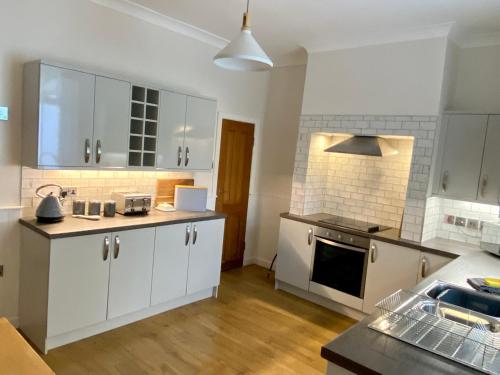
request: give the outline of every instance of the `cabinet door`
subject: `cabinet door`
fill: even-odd
[[[185,296],[186,292],[188,266],[189,256],[189,235],[191,228],[191,224],[179,224],[156,227],[156,234],[151,299],[151,305],[155,305],[161,303],[177,298]]]
[[[109,319],[146,308],[150,305],[152,272],[153,263],[155,228],[145,228],[114,233],[111,248],[111,260],[108,305],[108,319]]]
[[[441,268],[453,260],[453,259],[446,257],[434,254],[428,253],[423,253],[422,251],[420,259],[420,265],[418,269],[417,278],[417,282],[421,281]]]
[[[39,144],[39,153],[38,158],[40,166],[63,167],[83,167],[91,164],[93,122],[94,110],[94,96],[95,76],[73,70],[59,68],[41,64],[40,70]]]
[[[373,312],[375,304],[399,289],[409,289],[415,286],[417,282],[417,277],[415,273],[419,266],[420,260],[420,251],[378,241],[371,241],[365,286],[364,300],[363,305],[363,311],[368,314]]]
[[[435,190],[437,194],[449,197],[467,200],[474,200],[476,199],[486,131],[487,120],[488,116],[484,115],[450,115],[445,126],[443,148],[440,152],[442,153],[442,159],[440,173],[436,179],[437,184]]]
[[[127,162],[128,141],[129,127],[129,118],[130,96],[131,84],[128,82],[104,77],[96,76],[95,99],[94,129],[93,134],[93,158],[94,165],[104,167],[127,167]]]
[[[161,91],[160,98],[160,113],[157,146],[157,167],[165,169],[176,169],[183,168],[184,164],[184,139],[186,116],[186,95],[165,91]]]
[[[280,222],[277,263],[276,266],[276,279],[305,290],[309,289],[314,238],[313,233],[313,227],[307,224],[282,218]]]
[[[47,330],[47,336],[50,337],[101,322],[106,321],[109,273],[109,260],[111,255],[108,250],[111,239],[111,234],[99,234],[51,240],[50,261]]]
[[[184,149],[184,164],[185,168],[193,170],[208,170],[212,168],[214,145],[214,138],[216,119],[216,109],[217,105],[215,101],[188,96],[187,100],[186,123]]]
[[[500,198],[500,168],[498,164],[500,159],[500,115],[490,115],[488,121],[487,133],[481,171],[481,176],[478,193],[478,199],[480,202],[498,205]]]
[[[203,290],[213,287],[218,286],[220,282],[221,262],[225,219],[195,222],[191,226],[190,249],[187,288],[187,294],[191,294]]]

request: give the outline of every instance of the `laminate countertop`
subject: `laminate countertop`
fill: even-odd
[[[208,210],[203,212],[191,212],[185,211],[163,212],[152,209],[148,215],[130,216],[126,216],[118,214],[110,218],[102,216],[100,220],[94,221],[66,216],[62,222],[56,223],[38,223],[35,217],[28,217],[19,219],[20,224],[33,230],[50,239],[79,236],[82,235],[93,234],[142,228],[164,225],[220,219],[226,218],[225,214],[220,213]]]
[[[367,326],[376,319],[376,315],[370,315],[323,347],[321,353],[322,357],[352,372],[359,374],[387,374],[444,375],[480,374],[480,372],[438,355],[429,352],[373,330]],[[416,286],[412,291],[418,293],[436,280],[440,280],[468,287],[466,279],[472,277],[483,277],[487,276],[500,277],[500,258],[492,254],[480,251],[467,254],[459,257],[431,275]]]
[[[379,232],[369,233],[359,231],[322,222],[320,221],[327,218],[331,215],[326,214],[298,215],[294,215],[287,213],[282,213],[280,216],[287,219],[303,222],[311,225],[338,230],[348,233],[367,237],[405,247],[412,248],[425,252],[448,257],[454,259],[460,256],[473,252],[481,252],[479,246],[474,245],[452,240],[437,238],[422,242],[417,242],[399,238],[399,229],[393,228]]]

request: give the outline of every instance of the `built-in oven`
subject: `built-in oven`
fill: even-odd
[[[320,289],[335,293],[336,290],[340,296],[344,294],[355,297],[354,302],[356,308],[364,296],[365,282],[368,258],[370,238],[351,234],[335,230],[317,227],[315,231],[315,240],[313,266],[311,280],[313,286],[316,285],[316,290]],[[350,299],[346,297],[346,305]]]

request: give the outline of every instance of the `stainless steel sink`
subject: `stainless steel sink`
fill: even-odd
[[[500,332],[500,296],[495,295],[466,288],[440,281],[435,281],[422,292],[436,302],[423,303],[421,307],[425,312],[473,327],[483,327],[494,333]]]

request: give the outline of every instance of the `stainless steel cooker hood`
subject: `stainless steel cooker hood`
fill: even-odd
[[[389,144],[385,139],[377,136],[354,136],[347,139],[324,150],[326,152],[353,154],[371,156],[380,156],[378,157],[395,155],[399,152],[391,146]]]

